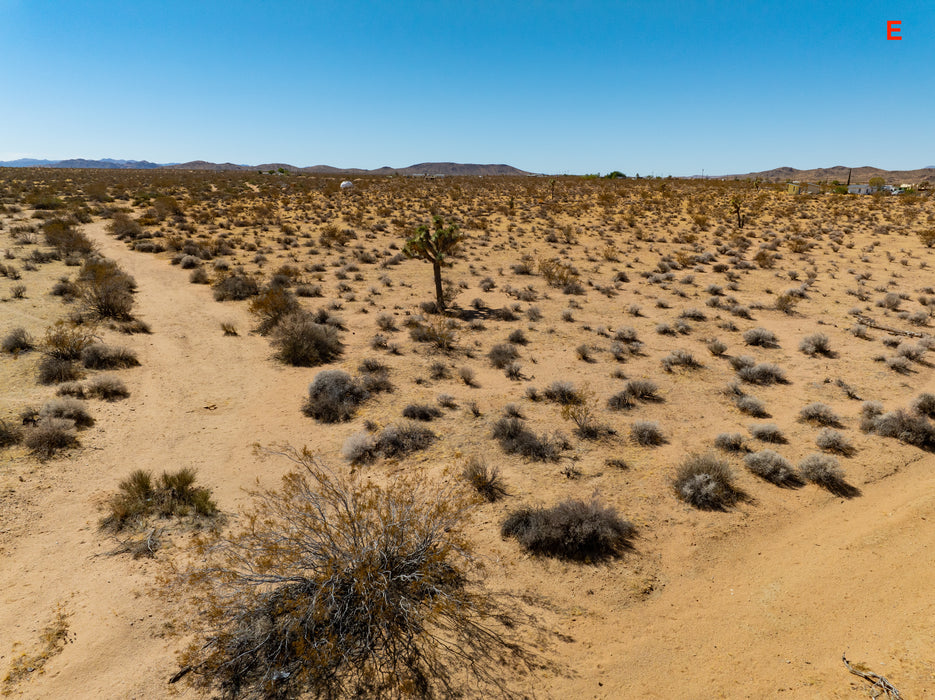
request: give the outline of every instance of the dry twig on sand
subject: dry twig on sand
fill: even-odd
[[[901,700],[902,697],[899,692],[886,678],[872,672],[860,670],[852,666],[842,653],[842,659],[849,672],[871,682],[873,687],[881,689],[887,698],[892,698],[895,700]]]
[[[856,318],[859,323],[867,327],[885,331],[892,334],[897,335],[919,338],[923,337],[924,334],[919,332],[907,331],[902,330],[877,324],[874,320],[869,317],[861,315],[857,315]]]

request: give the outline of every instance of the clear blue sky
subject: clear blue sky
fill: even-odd
[[[195,160],[375,168],[435,161],[507,163],[531,171],[553,173],[610,172],[671,175],[740,173],[787,165],[800,168],[846,165],[906,169],[935,165],[935,2],[804,2],[792,1],[704,2],[383,2],[165,1],[0,0],[0,158],[123,158],[175,163]],[[901,20],[901,41],[886,41],[886,21]]]

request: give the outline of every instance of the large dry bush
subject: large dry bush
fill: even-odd
[[[131,311],[134,303],[133,294],[136,284],[132,277],[120,269],[114,261],[99,257],[94,257],[86,260],[79,274],[77,283],[81,300],[87,310],[98,317],[122,320],[131,318]]]
[[[260,321],[257,331],[263,335],[269,334],[283,318],[300,310],[297,298],[287,289],[280,287],[268,287],[250,303],[250,311],[256,315]]]
[[[260,490],[241,530],[201,542],[199,561],[172,589],[172,596],[182,592],[191,603],[196,639],[183,655],[181,675],[190,670],[194,684],[229,698],[356,697],[481,697],[513,695],[501,676],[508,670],[533,666],[534,656],[518,639],[526,621],[515,602],[482,589],[468,543],[459,532],[470,508],[467,499],[452,490],[409,477],[398,477],[386,487],[336,474],[304,451],[287,450],[282,453],[298,467],[284,477],[280,490]]]
[[[316,323],[311,314],[299,312],[290,315],[280,321],[274,329],[272,343],[277,350],[276,356],[280,361],[294,366],[309,367],[331,362],[343,353],[344,346],[339,337],[337,329],[331,325]]]
[[[47,245],[54,247],[63,255],[77,254],[82,256],[89,255],[93,250],[93,245],[86,235],[77,230],[73,222],[57,218],[46,221],[42,228]]]
[[[631,523],[621,518],[613,507],[603,505],[596,500],[586,501],[567,499],[550,508],[534,507],[524,507],[512,512],[501,525],[501,534],[505,537],[515,537],[524,549],[531,553],[578,561],[596,561],[619,556],[630,547],[636,530]]]

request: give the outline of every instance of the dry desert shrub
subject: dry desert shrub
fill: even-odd
[[[853,446],[842,433],[830,428],[823,428],[816,437],[816,445],[821,449],[830,452],[835,452],[847,456],[851,455],[855,451]]]
[[[742,434],[738,433],[722,433],[715,437],[714,445],[718,448],[728,452],[741,452],[745,451],[744,438]]]
[[[131,318],[131,311],[134,303],[133,294],[136,288],[136,282],[132,277],[118,267],[114,261],[99,257],[94,257],[86,260],[79,273],[76,283],[79,291],[79,296],[85,308],[99,318],[108,319],[127,320]]]
[[[745,466],[753,473],[763,479],[778,486],[793,488],[801,486],[803,482],[789,461],[774,451],[767,449],[748,454],[744,458]]]
[[[877,405],[867,406],[866,402],[861,428],[867,432],[872,432],[883,437],[894,438],[902,442],[930,451],[935,450],[935,427],[925,416],[908,412],[902,409],[880,414],[873,415],[877,409]]]
[[[140,365],[135,353],[127,348],[110,346],[100,343],[93,343],[84,348],[81,353],[81,360],[86,369],[117,369],[135,367]]]
[[[630,434],[631,440],[638,445],[643,446],[658,446],[666,443],[667,441],[658,423],[653,421],[636,421],[631,425]]]
[[[799,416],[801,420],[829,427],[840,427],[841,423],[840,419],[828,405],[818,402],[814,402],[807,405],[800,410]]]
[[[503,369],[520,355],[514,345],[510,343],[502,343],[493,346],[488,353],[488,357],[493,367],[499,369]]]
[[[242,273],[235,273],[223,277],[216,282],[213,289],[213,294],[216,301],[243,300],[255,296],[259,293],[259,286],[255,280]]]
[[[76,228],[74,222],[56,218],[48,220],[42,225],[43,234],[47,245],[56,248],[59,253],[64,256],[71,255],[86,256],[93,252],[94,248],[93,244],[87,236]]]
[[[771,348],[778,347],[777,337],[774,333],[766,329],[757,327],[744,332],[742,338],[747,345]]]
[[[786,438],[777,425],[770,423],[750,426],[751,435],[756,439],[766,442],[776,444],[783,444],[787,442]]]
[[[413,423],[402,423],[388,426],[381,431],[375,438],[375,451],[387,458],[401,457],[413,452],[425,449],[431,445],[437,438],[436,434],[426,427]]]
[[[101,521],[102,529],[117,532],[129,527],[140,528],[152,517],[164,518],[193,516],[200,517],[209,517],[217,515],[218,509],[211,497],[210,489],[195,485],[196,473],[193,469],[183,468],[176,472],[164,472],[154,481],[151,471],[137,470],[119,484],[117,493],[108,498],[105,508],[106,514]]]
[[[592,562],[618,557],[631,548],[635,532],[634,526],[620,517],[614,507],[604,505],[596,500],[587,501],[568,499],[550,508],[536,507],[524,507],[510,513],[501,526],[501,536],[516,538],[524,550],[532,554],[559,558],[573,561]]]
[[[674,367],[684,367],[690,369],[696,369],[702,366],[693,356],[689,351],[682,349],[676,349],[661,360],[663,368],[666,372],[672,372]]]
[[[647,401],[660,401],[661,399],[658,393],[658,386],[652,381],[648,379],[636,379],[629,380],[625,386],[625,391],[638,400]]]
[[[753,396],[745,395],[736,397],[735,402],[736,407],[743,413],[758,418],[768,418],[770,415],[762,401]]]
[[[386,332],[394,332],[398,330],[395,318],[391,313],[380,313],[376,319],[376,323],[379,329]]]
[[[80,358],[83,350],[93,342],[93,338],[87,330],[80,328],[73,328],[60,323],[48,328],[41,345],[42,351],[49,356],[65,360],[76,360]]]
[[[844,472],[840,469],[837,459],[833,456],[815,453],[807,456],[799,463],[799,470],[805,479],[828,490],[835,495],[850,498],[860,495],[860,490],[846,483]]]
[[[479,386],[476,380],[474,370],[467,366],[463,366],[458,371],[458,376],[464,384],[470,387],[475,387]]]
[[[609,409],[614,410],[627,410],[636,406],[636,401],[634,396],[626,389],[616,393],[609,398],[607,404]]]
[[[198,267],[193,270],[189,276],[190,283],[195,284],[210,284],[210,277],[204,267]]]
[[[405,418],[427,422],[439,417],[442,415],[441,410],[434,406],[423,404],[409,404],[403,409],[402,414]]]
[[[673,484],[677,497],[692,506],[704,510],[725,510],[744,498],[744,493],[734,485],[734,478],[728,462],[712,454],[695,454],[687,457],[678,468]]]
[[[424,323],[420,322],[415,324],[410,331],[410,338],[416,342],[427,343],[442,351],[448,351],[454,348],[456,339],[455,322],[451,319],[440,317]]]
[[[501,447],[507,454],[518,454],[534,461],[557,461],[560,453],[564,446],[561,440],[544,435],[538,436],[527,427],[522,419],[514,416],[503,416],[495,423],[492,430],[492,437],[499,441]]]
[[[87,381],[83,391],[90,397],[94,397],[108,401],[113,401],[128,397],[130,393],[123,381],[116,377],[111,375],[99,375]]]
[[[272,335],[272,343],[276,350],[276,358],[288,365],[303,367],[311,367],[331,362],[343,354],[344,346],[338,335],[338,330],[332,325],[318,323],[307,313],[296,313],[285,318],[277,324]]]
[[[17,426],[4,420],[0,419],[0,448],[6,448],[20,443],[23,438],[22,430]]]
[[[928,417],[929,418],[935,418],[935,394],[929,393],[921,393],[913,402],[911,408],[917,413]]]
[[[251,300],[249,310],[259,318],[259,324],[256,331],[263,335],[267,335],[275,328],[282,319],[300,310],[299,302],[294,294],[284,287],[269,287]]]
[[[48,417],[40,419],[33,427],[26,429],[23,442],[30,451],[41,459],[51,458],[58,451],[79,445],[74,430],[74,424],[71,420]]]
[[[468,459],[462,472],[462,476],[477,493],[488,502],[495,502],[508,494],[498,467],[489,467],[484,458],[473,456]]]
[[[302,407],[302,413],[323,423],[345,422],[351,419],[359,406],[370,394],[359,382],[342,370],[325,370],[318,373],[309,385],[307,398]]]
[[[81,378],[83,374],[78,364],[74,361],[57,357],[50,355],[44,355],[40,360],[37,367],[38,371],[38,381],[42,384],[54,384],[74,381]]]
[[[820,333],[815,333],[802,339],[799,346],[799,350],[810,357],[821,355],[828,357],[833,357],[834,353],[831,349],[827,335]]]
[[[774,383],[786,383],[786,378],[785,373],[781,368],[774,364],[770,363],[762,363],[755,365],[741,368],[737,373],[738,377],[745,382],[758,385],[770,385]]]
[[[0,348],[4,353],[17,354],[33,349],[35,346],[32,338],[23,327],[18,327],[13,329],[5,336],[0,344]]]
[[[84,403],[78,399],[72,398],[62,398],[48,401],[43,406],[40,412],[40,418],[61,419],[67,419],[76,428],[80,430],[93,426],[95,422],[93,418],[88,412]]]
[[[713,339],[707,343],[706,347],[713,356],[718,357],[722,357],[727,350],[727,345],[721,341],[716,339]]]
[[[574,386],[571,382],[563,381],[556,381],[551,384],[542,392],[545,399],[563,405],[580,404],[584,402],[584,395],[578,390]]]
[[[468,690],[483,696],[513,696],[503,677],[508,668],[532,669],[534,655],[521,639],[532,619],[523,615],[513,599],[500,597],[483,588],[467,541],[460,534],[470,506],[466,499],[451,490],[403,475],[386,487],[340,476],[314,460],[306,450],[286,452],[297,468],[283,478],[281,489],[257,491],[243,529],[202,541],[199,552],[208,559],[189,570],[174,587],[191,601],[197,638],[180,658],[182,669],[174,680],[186,675],[197,686],[227,697],[459,697]]]

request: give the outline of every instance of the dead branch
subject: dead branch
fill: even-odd
[[[920,338],[924,336],[924,334],[919,332],[905,331],[877,324],[874,320],[866,316],[856,315],[856,318],[859,323],[865,326],[879,330],[882,330],[892,334],[897,335]]]
[[[859,670],[855,668],[849,663],[844,654],[842,654],[842,659],[849,672],[862,678],[870,682],[874,688],[879,688],[885,693],[886,697],[896,700],[901,700],[901,696],[899,692],[886,678],[872,672]]]

